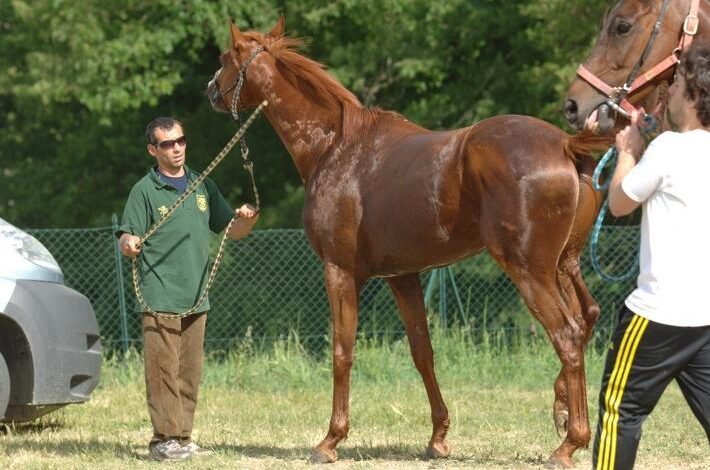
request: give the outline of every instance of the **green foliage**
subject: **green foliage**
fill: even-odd
[[[186,123],[190,144],[188,164],[202,170],[235,130],[227,116],[213,112],[202,92],[217,66],[218,53],[228,42],[230,16],[241,29],[268,30],[281,12],[286,16],[286,33],[307,39],[306,54],[322,62],[367,105],[392,109],[425,126],[436,129],[460,127],[502,112],[532,114],[562,125],[560,104],[577,65],[591,45],[607,0],[524,0],[508,2],[489,0],[433,2],[426,0],[305,0],[298,2],[267,0],[240,2],[229,0],[153,1],[131,0],[0,0],[0,215],[24,227],[107,226],[112,212],[121,212],[129,188],[150,166],[142,135],[145,124],[156,115],[172,115]],[[261,227],[299,227],[302,196],[296,171],[273,130],[263,120],[248,133],[264,209]],[[213,176],[234,206],[254,198],[236,152]]]

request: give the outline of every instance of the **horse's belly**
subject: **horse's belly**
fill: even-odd
[[[367,272],[369,276],[380,277],[386,277],[421,271],[450,264],[469,257],[481,252],[485,248],[479,236],[471,233],[466,237],[460,236],[443,240],[432,237],[420,236],[423,234],[414,234],[410,237],[401,237],[391,243],[383,242],[377,245],[371,245],[361,251],[362,257],[358,260],[362,271]]]

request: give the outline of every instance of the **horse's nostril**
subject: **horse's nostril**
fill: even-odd
[[[578,108],[576,101],[571,99],[567,99],[564,106],[564,114],[567,120],[571,124],[577,122]]]

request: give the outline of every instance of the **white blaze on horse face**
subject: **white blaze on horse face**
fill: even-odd
[[[215,110],[219,110],[217,106],[218,106],[219,97],[221,93],[218,86],[218,80],[222,70],[220,67],[215,73],[212,79],[208,83],[207,90],[207,94],[209,99],[212,106]]]
[[[222,67],[220,67],[215,73],[213,79],[213,81],[217,81],[219,77],[220,76],[222,71]]]

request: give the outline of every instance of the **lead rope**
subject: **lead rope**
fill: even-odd
[[[246,147],[244,139],[247,130],[264,108],[268,105],[268,101],[263,101],[223,148],[208,166],[188,188],[171,206],[146,232],[137,245],[142,246],[154,233],[199,186],[202,182],[226,156],[238,141],[242,142],[242,149]],[[170,318],[180,318],[197,313],[197,309],[202,305],[212,285],[223,256],[223,250],[227,236],[233,223],[237,219],[236,215],[229,222],[222,237],[215,260],[210,272],[206,285],[194,306],[185,312],[168,314],[156,312],[145,302],[139,284],[140,279],[137,264],[137,256],[132,258],[132,267],[133,285],[137,300],[144,309],[143,311],[159,317]],[[242,150],[242,157],[245,161],[244,166],[250,175],[255,198],[257,211],[259,210],[259,197],[254,178],[253,164],[248,158],[248,150],[246,153]]]
[[[605,281],[611,283],[616,283],[625,282],[631,279],[638,271],[639,250],[635,250],[635,257],[633,262],[626,272],[620,275],[614,275],[604,272],[601,266],[599,251],[598,247],[599,243],[599,235],[601,231],[602,224],[607,212],[609,204],[607,195],[601,207],[594,224],[590,244],[590,256],[592,265],[596,273]],[[604,168],[608,166],[612,169],[612,175],[617,162],[618,154],[616,146],[612,146],[604,155],[600,160],[592,176],[592,184],[594,189],[598,191],[606,191],[610,183],[611,177],[604,183],[600,183],[601,174]],[[659,126],[655,117],[649,113],[643,116],[643,126],[641,130],[642,134],[647,137],[654,133]],[[665,95],[660,101],[665,103]],[[667,92],[667,84],[665,89]]]

